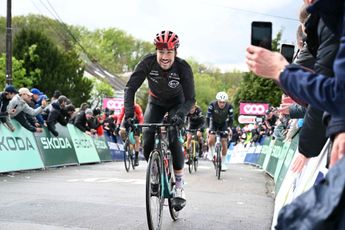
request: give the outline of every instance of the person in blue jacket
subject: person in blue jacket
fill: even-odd
[[[318,12],[325,23],[332,31],[340,37],[340,44],[336,59],[333,66],[334,72],[334,78],[328,78],[319,74],[312,73],[300,66],[292,64],[290,65],[280,53],[270,51],[260,47],[252,46],[248,46],[246,54],[246,62],[250,70],[256,74],[265,78],[271,79],[275,81],[288,93],[321,110],[324,110],[331,114],[328,118],[327,136],[331,137],[333,141],[333,146],[331,156],[330,166],[334,165],[335,162],[343,157],[345,153],[345,102],[344,98],[345,94],[345,46],[344,13],[344,0],[318,0],[312,6],[308,8],[308,12]]]

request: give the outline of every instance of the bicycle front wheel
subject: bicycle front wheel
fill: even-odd
[[[131,164],[131,160],[130,151],[131,151],[130,149],[130,145],[128,140],[126,140],[124,147],[124,163],[126,171],[129,172]]]
[[[216,165],[217,163],[216,172],[216,173],[218,180],[220,180],[221,170],[221,160],[222,162],[221,153],[221,149],[219,148],[217,148],[217,156],[216,163],[217,161]]]
[[[162,163],[160,155],[158,151],[154,150],[150,155],[146,173],[146,207],[147,221],[149,230],[157,230],[161,228],[162,220],[162,213],[164,201],[164,196],[163,196],[161,176],[162,172]]]
[[[199,143],[196,142],[195,145],[195,150],[193,154],[193,161],[194,167],[194,171],[197,172],[198,164],[198,158],[197,154],[199,153],[199,147],[200,149]]]

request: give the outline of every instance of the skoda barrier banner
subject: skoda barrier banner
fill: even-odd
[[[32,133],[23,127],[17,122],[15,120],[11,120],[15,128],[14,132],[9,131],[4,125],[0,125],[0,130],[1,134],[0,139],[0,173],[5,172],[34,169],[44,168],[44,166],[40,156],[39,151]]]
[[[105,132],[104,135],[108,145],[111,157],[114,160],[123,160],[124,153],[123,148],[123,144],[121,138],[118,138],[118,142],[120,143],[115,143],[113,138],[110,136]]]
[[[56,138],[48,129],[44,127],[42,133],[35,133],[36,142],[41,154],[41,156],[45,166],[49,167],[78,164],[78,161],[71,137],[68,131],[67,127],[57,124],[56,129],[59,134]]]
[[[89,136],[81,131],[73,125],[69,124],[67,126],[72,139],[74,148],[77,156],[79,164],[88,163],[100,162],[100,158],[99,157],[96,149],[93,142],[92,137]]]
[[[104,136],[101,137],[97,136],[95,137],[93,137],[93,141],[99,156],[100,160],[103,161],[112,161],[112,158],[110,154],[110,151]]]

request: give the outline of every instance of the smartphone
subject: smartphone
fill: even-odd
[[[272,50],[272,23],[270,22],[257,21],[253,21],[251,25],[251,44],[253,45],[262,47],[267,49]]]
[[[281,47],[280,51],[281,53],[289,63],[292,63],[295,51],[295,46],[291,44],[282,44]]]

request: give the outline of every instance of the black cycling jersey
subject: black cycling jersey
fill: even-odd
[[[187,117],[187,121],[188,129],[198,129],[203,128],[204,122],[204,117],[200,108],[196,106],[194,113],[188,113]]]
[[[208,108],[206,119],[206,123],[207,127],[211,128],[214,124],[217,126],[224,126],[231,127],[233,122],[233,109],[232,105],[227,102],[224,108],[222,109],[220,109],[216,100],[212,102],[211,102]],[[212,120],[212,122],[209,121]]]
[[[126,85],[125,92],[125,117],[133,117],[133,106],[135,91],[141,86],[145,79],[148,80],[150,99],[150,103],[162,106],[169,106],[182,105],[178,110],[186,115],[195,101],[194,78],[191,68],[187,62],[180,58],[176,57],[173,64],[169,70],[163,70],[159,65],[156,59],[158,55],[152,54],[147,56],[138,64]]]
[[[149,102],[145,111],[144,119],[144,123],[158,123],[162,122],[165,114],[168,113],[167,121],[169,124],[176,113],[179,117],[182,114],[187,115],[195,101],[195,97],[194,80],[192,70],[188,63],[182,59],[175,57],[175,60],[171,67],[167,70],[163,70],[157,62],[157,54],[146,56],[141,62],[140,62],[131,76],[126,86],[125,91],[124,103],[125,109],[125,118],[133,117],[133,105],[135,93],[145,80],[146,78],[148,80],[149,90]],[[178,140],[175,128],[171,128],[168,130],[169,134],[169,145],[173,158],[173,166],[175,170],[179,170],[183,169],[184,163],[184,158],[181,144]],[[150,153],[154,146],[154,130],[151,128],[143,128],[143,151],[147,161]]]

